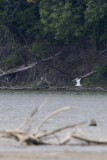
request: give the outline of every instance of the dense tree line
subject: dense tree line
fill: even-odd
[[[107,41],[107,19],[106,21],[107,13],[107,4],[106,0],[67,0],[37,0],[33,3],[29,3],[25,0],[1,0],[0,3],[0,24],[7,27],[12,35],[13,35],[15,39],[16,37],[21,41],[28,38],[30,41],[35,40],[42,37],[47,37],[51,39],[59,40],[63,41],[67,43],[71,42],[73,40],[81,38],[90,39],[92,42],[96,47],[100,47],[100,43],[103,47],[106,45]]]

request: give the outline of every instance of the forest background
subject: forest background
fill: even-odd
[[[82,80],[83,87],[92,86],[107,86],[107,0],[41,0],[4,0],[0,0],[0,65],[1,73],[6,72],[21,66],[28,66],[34,62],[39,62],[36,66],[29,69],[23,72],[13,74],[10,76],[8,76],[8,82],[12,85],[26,85],[33,84],[37,85],[37,81],[39,81],[44,74],[47,80],[53,84],[57,84],[61,85],[70,84],[74,78],[79,77],[93,71],[97,73]],[[4,77],[0,79],[1,83],[0,85],[7,85],[6,79],[4,82]],[[41,60],[53,56],[53,58],[47,61],[43,61]],[[59,53],[59,56],[54,56]]]

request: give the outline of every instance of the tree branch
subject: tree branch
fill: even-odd
[[[55,57],[60,56],[58,55],[62,54],[63,50],[59,52],[53,56],[39,60],[35,62],[30,64],[30,65],[23,67],[25,66],[20,66],[19,68],[15,69],[8,70],[7,72],[2,72],[4,73],[0,74],[0,78],[6,76],[20,72],[27,70],[28,70],[34,67],[39,63],[51,60],[52,59]]]

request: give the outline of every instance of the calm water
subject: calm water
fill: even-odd
[[[34,128],[36,128],[36,124],[40,121],[42,120],[42,118],[52,111],[59,108],[67,106],[76,106],[79,108],[68,111],[62,112],[48,120],[48,122],[44,125],[43,129],[46,128],[51,129],[63,126],[63,125],[86,121],[86,123],[82,126],[81,127],[89,133],[93,133],[91,132],[97,133],[98,136],[101,136],[103,133],[103,137],[107,138],[107,93],[90,93],[62,92],[33,91],[0,91],[0,129],[7,128],[12,128],[19,127],[22,123],[36,107],[40,106],[40,104],[44,101],[47,96],[48,98],[48,102],[45,107],[41,110],[35,118],[35,120],[33,124]],[[98,126],[96,127],[89,127],[89,124],[91,119],[96,119]]]

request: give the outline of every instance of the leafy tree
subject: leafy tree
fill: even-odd
[[[88,35],[89,36],[96,47],[100,47],[101,46],[100,43],[102,43],[104,47],[105,46],[107,42],[107,19],[106,21],[107,17],[107,1],[105,0],[95,0],[97,1],[92,0],[88,0],[87,3],[87,7],[85,13],[85,25],[86,31]]]
[[[54,39],[59,40],[68,41],[72,39],[73,37],[77,37],[81,36],[83,31],[84,17],[84,12],[85,6],[83,2],[81,0],[81,3],[78,3],[78,1],[70,0],[65,1],[63,0],[58,0],[60,1],[54,0],[51,1],[47,0],[41,0],[39,4],[40,20],[43,26],[43,30],[45,35],[47,34],[54,38]]]
[[[7,25],[10,31],[13,35],[21,40],[25,40],[23,39],[27,38],[31,40],[33,37],[33,39],[38,36],[40,32],[39,17],[38,6],[35,4],[27,3],[26,0],[9,0],[7,6],[6,4],[5,15],[5,23],[6,27]]]

